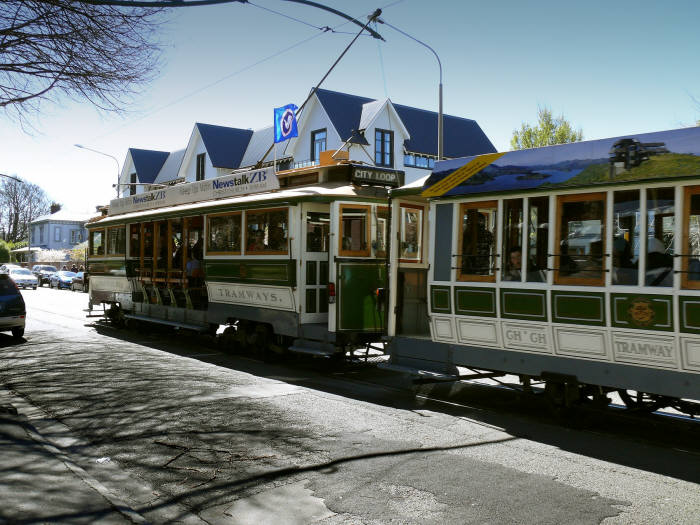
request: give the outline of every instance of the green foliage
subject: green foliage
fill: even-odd
[[[574,130],[571,124],[565,119],[563,115],[555,118],[550,108],[538,108],[538,124],[534,127],[527,123],[522,123],[520,130],[514,130],[511,140],[511,148],[515,150],[575,142],[583,140],[583,134],[582,129]]]
[[[0,263],[5,263],[10,262],[10,258],[11,254],[10,252],[10,248],[6,242],[1,240],[0,241]]]

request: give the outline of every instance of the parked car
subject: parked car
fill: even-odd
[[[27,269],[17,267],[19,268],[9,268],[9,276],[15,283],[18,287],[23,289],[30,288],[36,290],[38,285],[38,279]]]
[[[0,267],[0,274],[8,274],[11,268],[21,268],[21,266],[14,264],[10,263],[6,263],[1,266]]]
[[[58,271],[51,274],[50,281],[50,287],[59,289],[63,288],[70,289],[72,284],[73,278],[77,275],[73,272],[67,271]]]
[[[39,286],[43,286],[45,284],[50,284],[50,279],[51,275],[57,271],[56,267],[49,265],[35,265],[32,269],[32,271],[39,281]]]
[[[89,276],[86,272],[77,272],[72,282],[71,287],[72,291],[80,290],[86,293],[89,289]]]
[[[21,294],[17,286],[7,274],[0,274],[0,331],[11,331],[13,337],[20,338],[24,335],[26,312],[25,304]]]

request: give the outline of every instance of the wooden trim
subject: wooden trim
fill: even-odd
[[[206,229],[207,235],[205,241],[206,255],[242,255],[243,240],[244,236],[243,212],[239,210],[240,211],[212,214],[206,216]],[[236,216],[236,215],[240,216],[240,228],[239,245],[240,247],[238,251],[210,251],[209,243],[210,241],[211,228],[210,219],[213,218],[229,216]]]
[[[689,251],[689,229],[691,196],[700,194],[700,186],[689,186],[684,188],[684,197],[682,235],[682,248],[683,252]],[[688,289],[700,289],[700,280],[689,280],[688,275],[689,262],[690,257],[682,256],[681,288]]]
[[[338,255],[348,257],[371,257],[371,205],[341,204],[339,208],[339,218]],[[366,213],[366,242],[367,246],[366,250],[343,250],[342,246],[343,234],[343,213],[345,209],[352,210],[350,209],[365,211]]]
[[[461,264],[463,255],[463,235],[462,228],[463,218],[466,210],[481,208],[493,208],[498,213],[498,200],[491,200],[489,201],[478,201],[461,203],[459,209],[458,222],[458,251],[459,257],[457,257],[457,281],[464,282],[495,282],[496,278],[496,271],[495,269],[497,261],[493,260],[493,275],[478,275],[462,273]],[[497,254],[497,235],[494,239],[494,247],[496,250],[493,255]],[[499,226],[497,218],[493,229],[497,232]]]
[[[387,253],[386,248],[389,243],[391,233],[389,228],[388,228],[390,220],[390,211],[388,206],[376,206],[375,211],[375,220],[378,225],[379,213],[384,212],[386,213],[387,223],[387,230],[385,233],[385,250],[378,250],[374,253],[376,258],[387,258]],[[375,228],[375,234],[378,230],[378,228]],[[370,243],[371,245],[371,238]]]
[[[607,192],[595,192],[597,193],[557,195],[557,207],[554,244],[556,257],[554,259],[555,270],[554,271],[554,284],[563,285],[590,286],[604,286],[605,281],[606,259],[605,255],[606,251],[607,211]],[[576,202],[597,201],[602,201],[603,205],[602,209],[603,213],[601,220],[602,228],[601,235],[602,247],[601,245],[602,257],[601,276],[598,278],[570,277],[560,276],[559,269],[561,262],[561,242],[560,238],[562,223],[562,207],[563,203]]]
[[[244,244],[247,248],[248,242],[248,214],[257,214],[273,212],[284,211],[287,213],[288,234],[290,231],[289,207],[277,207],[275,208],[265,208],[249,210],[245,210],[245,221]],[[287,249],[283,251],[257,250],[251,250],[245,249],[245,255],[289,255],[289,236],[286,240],[287,245]]]
[[[400,219],[402,218],[401,208],[405,208],[419,210],[421,211],[420,223],[419,238],[418,243],[419,251],[418,249],[419,257],[416,259],[399,258],[399,263],[422,264],[423,260],[423,245],[424,221],[426,213],[424,205],[399,202]],[[403,222],[400,220],[398,230],[400,235],[402,231]],[[399,256],[401,252],[401,246],[399,243]]]

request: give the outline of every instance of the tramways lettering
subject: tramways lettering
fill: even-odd
[[[668,358],[672,358],[673,347],[669,345],[650,343],[640,343],[621,341],[615,341],[617,353],[641,355],[655,357]]]

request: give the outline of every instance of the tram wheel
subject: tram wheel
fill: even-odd
[[[581,392],[577,383],[568,383],[552,381],[546,381],[545,386],[544,393],[550,407],[551,412],[558,417],[564,417],[573,415],[580,404],[581,400]]]
[[[636,391],[619,389],[618,393],[623,402],[628,409],[640,412],[646,412],[651,413],[667,405],[664,397],[662,396]]]

